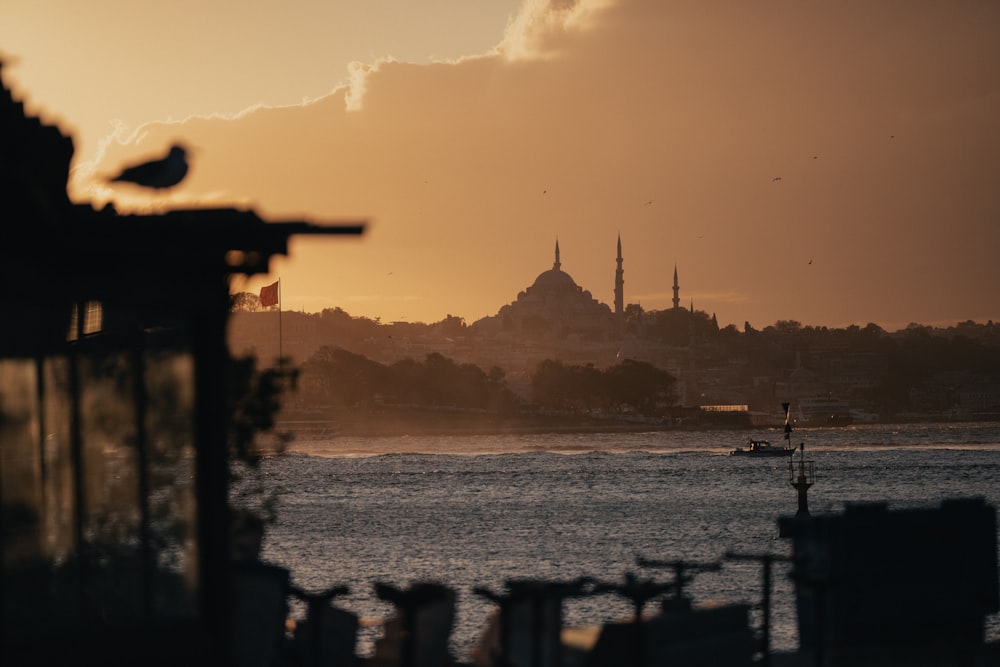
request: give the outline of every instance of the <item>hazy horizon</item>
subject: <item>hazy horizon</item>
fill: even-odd
[[[0,7],[0,46],[6,83],[29,110],[74,136],[76,152],[69,191],[73,200],[135,213],[177,206],[236,206],[256,209],[266,219],[370,219],[369,232],[359,240],[292,240],[290,258],[274,261],[271,273],[232,286],[251,293],[281,277],[284,309],[316,312],[337,306],[354,316],[429,323],[454,315],[470,323],[495,313],[552,266],[554,241],[559,239],[563,270],[602,303],[613,304],[616,238],[622,236],[626,301],[654,311],[671,307],[674,265],[679,269],[681,306],[716,314],[720,325],[766,327],[782,319],[836,328],[873,322],[886,330],[1000,320],[1000,190],[1000,4],[986,0],[821,3],[666,0],[463,0],[261,3],[251,12],[231,0],[206,5],[182,2],[141,10],[125,0],[100,0],[82,5],[64,0],[11,0]],[[161,155],[174,140],[193,148],[190,175],[176,190],[157,195],[105,181],[124,164]]]

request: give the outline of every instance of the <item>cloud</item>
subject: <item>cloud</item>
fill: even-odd
[[[138,144],[166,145],[180,132],[201,149],[184,195],[232,192],[270,214],[332,218],[364,214],[374,221],[366,242],[339,265],[304,243],[301,258],[322,263],[313,280],[357,286],[355,294],[420,295],[440,313],[410,317],[434,321],[454,311],[472,321],[508,302],[551,262],[551,242],[559,235],[566,270],[599,300],[611,300],[615,235],[623,232],[627,299],[652,310],[670,305],[673,262],[681,261],[682,301],[718,313],[721,323],[793,318],[805,322],[944,319],[944,312],[986,312],[989,287],[1000,280],[992,249],[1000,245],[997,202],[990,179],[1000,147],[1000,56],[992,28],[1000,28],[1000,6],[858,2],[835,7],[782,1],[768,4],[585,0],[525,3],[494,54],[420,66],[387,58],[351,66],[349,83],[306,105],[258,108],[230,117],[197,117],[178,124],[153,124],[108,142],[101,161],[117,167]],[[406,285],[371,288],[389,269],[413,276]],[[944,222],[957,230],[946,234],[954,257],[942,255]],[[809,274],[802,274],[805,254],[818,260]]]
[[[391,57],[386,57],[369,64],[357,61],[351,62],[348,66],[348,77],[347,92],[344,98],[347,111],[361,111],[366,88],[366,82],[371,75],[378,72],[381,66],[385,64],[395,62]]]
[[[513,61],[540,58],[555,55],[553,51],[554,41],[552,36],[583,29],[598,11],[614,4],[614,0],[525,0],[518,15],[509,23],[503,39],[496,50],[507,59]]]

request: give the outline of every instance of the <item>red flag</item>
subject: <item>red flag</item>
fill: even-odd
[[[264,308],[279,304],[279,281],[274,282],[276,283],[262,287],[259,296],[261,304]]]

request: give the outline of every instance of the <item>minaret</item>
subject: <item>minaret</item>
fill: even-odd
[[[615,287],[614,291],[615,297],[615,312],[616,316],[620,321],[624,316],[624,295],[623,262],[621,240],[619,232],[617,243],[617,266],[615,280]]]
[[[673,307],[675,310],[679,308],[679,292],[678,275],[676,263],[675,262],[675,266],[673,278]]]
[[[557,270],[557,271],[561,269],[560,255],[560,251],[558,241],[556,238],[555,249],[555,262],[554,260],[553,270]]]

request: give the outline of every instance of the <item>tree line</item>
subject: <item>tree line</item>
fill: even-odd
[[[601,370],[591,366],[567,365],[555,360],[546,360],[540,363],[531,377],[532,396],[538,405],[551,408],[589,411],[597,409],[618,412],[634,411],[649,416],[676,403],[675,387],[676,381],[672,375],[648,363],[626,359],[620,364]]]
[[[501,412],[523,408],[525,401],[508,388],[504,371],[498,366],[486,371],[472,364],[456,362],[438,353],[430,353],[421,361],[408,358],[386,365],[341,348],[323,346],[300,367],[298,398],[308,406],[349,408],[364,410],[387,404],[435,408],[452,408]],[[675,402],[675,379],[668,373],[648,363],[629,360],[603,371],[591,366],[570,365],[547,359],[531,374],[532,402],[539,407],[560,410],[599,410],[653,414]]]
[[[460,364],[438,353],[429,353],[422,362],[408,358],[386,365],[341,348],[324,346],[301,365],[299,397],[308,404],[316,406],[368,409],[378,404],[391,404],[427,407],[446,407],[500,411],[516,406],[519,398],[506,387],[504,371],[496,366],[487,372],[470,363]]]

